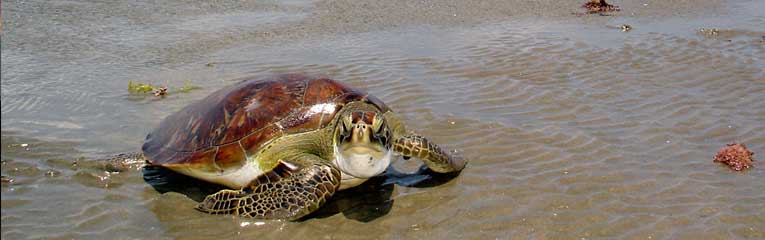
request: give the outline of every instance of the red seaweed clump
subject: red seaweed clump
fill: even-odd
[[[734,144],[729,144],[718,152],[713,162],[718,162],[723,163],[729,166],[732,170],[739,171],[753,167],[753,158],[754,153],[748,150],[744,144],[736,143],[732,143]]]
[[[583,4],[582,7],[586,9],[588,14],[598,13],[602,13],[616,11],[620,11],[620,8],[618,6],[612,5],[608,3],[604,0],[591,0],[588,2]]]

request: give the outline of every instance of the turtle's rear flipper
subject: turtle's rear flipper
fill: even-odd
[[[288,161],[282,161],[271,171],[265,173],[256,179],[248,186],[240,190],[222,190],[214,194],[209,195],[195,208],[203,212],[214,214],[231,214],[242,216],[265,219],[279,219],[296,220],[316,210],[322,205],[336,192],[340,185],[340,172],[331,166],[321,163],[320,159],[314,155],[304,154]]]
[[[129,153],[124,153],[115,155],[111,157],[87,161],[76,161],[72,164],[79,169],[93,169],[101,171],[116,172],[123,172],[131,170],[137,170],[142,168],[146,164],[144,156],[141,152],[133,152]]]
[[[401,153],[405,158],[410,157],[416,157],[422,159],[431,170],[441,173],[447,173],[459,171],[463,169],[467,163],[466,159],[456,153],[450,154],[444,151],[437,145],[431,142],[427,138],[417,135],[409,135],[396,139],[393,145],[395,151]]]

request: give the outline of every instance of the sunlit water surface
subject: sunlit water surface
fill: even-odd
[[[39,10],[19,3],[3,6],[4,26],[2,48],[2,239],[99,239],[156,238],[341,239],[370,238],[388,239],[501,238],[555,238],[698,239],[765,238],[765,173],[762,157],[765,153],[765,37],[764,18],[749,8],[762,8],[762,4],[743,1],[750,5],[732,6],[729,15],[675,19],[620,18],[568,21],[542,20],[512,20],[457,27],[409,26],[386,31],[309,37],[293,41],[264,43],[231,37],[270,23],[301,20],[305,14],[288,10],[252,12],[242,11],[204,14],[184,6],[163,6],[166,16],[129,16],[110,13],[104,3],[81,3],[98,10],[95,15],[67,16],[68,5]],[[110,173],[87,167],[93,159],[139,149],[145,134],[171,113],[240,78],[290,72],[326,75],[367,91],[386,101],[414,129],[450,149],[457,149],[470,159],[470,164],[458,177],[434,187],[368,186],[362,197],[340,197],[332,203],[346,209],[296,222],[265,221],[209,215],[194,211],[195,197],[174,192],[160,193],[145,181],[141,170]],[[716,151],[729,142],[743,142],[755,153],[756,167],[740,174],[711,162]],[[130,80],[177,87],[187,82],[203,89],[160,97],[128,95],[126,87]],[[394,165],[403,172],[411,172],[421,163],[416,160]],[[698,34],[698,27],[721,27],[719,35]],[[625,33],[614,26],[627,22],[635,29]]]

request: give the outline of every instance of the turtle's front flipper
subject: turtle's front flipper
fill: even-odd
[[[242,216],[265,219],[279,219],[296,220],[316,210],[328,200],[339,188],[341,176],[339,170],[323,163],[319,157],[314,155],[304,154],[289,160],[283,160],[272,170],[252,181],[250,185],[240,190],[222,190],[205,198],[196,208],[203,212],[214,214],[231,214]]]
[[[431,142],[427,138],[417,135],[409,135],[395,139],[393,146],[395,151],[401,153],[405,158],[412,157],[416,157],[422,159],[428,167],[435,172],[444,173],[459,171],[463,169],[468,162],[462,157],[456,154],[450,154],[444,151],[437,145]]]

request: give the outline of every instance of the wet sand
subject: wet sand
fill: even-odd
[[[124,239],[293,238],[364,239],[517,238],[544,239],[757,239],[765,237],[765,186],[762,155],[765,151],[765,29],[765,5],[760,1],[612,1],[623,9],[612,16],[578,15],[580,2],[541,1],[304,1],[216,3],[185,1],[159,3],[2,1],[2,175],[6,177],[2,187],[2,239]],[[259,221],[228,216],[209,216],[192,209],[200,195],[160,191],[151,185],[158,173],[142,171],[108,173],[87,167],[96,158],[138,149],[145,135],[165,116],[242,77],[297,71],[328,76],[366,90],[387,102],[413,128],[449,148],[460,150],[472,160],[460,176],[432,187],[371,184],[334,200],[324,213],[300,222]],[[730,142],[744,142],[755,154],[755,167],[740,174],[711,161],[719,148]],[[129,95],[125,87],[128,80],[180,86],[187,80],[203,89],[159,99]],[[399,171],[414,172],[420,161],[396,162]],[[629,33],[617,28],[624,23],[634,27]],[[699,28],[717,29],[713,35]]]

